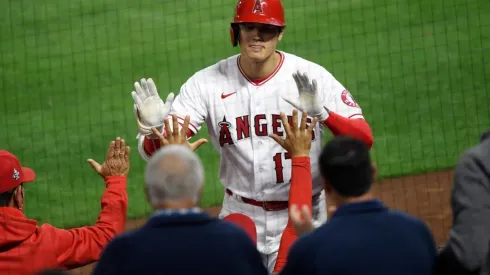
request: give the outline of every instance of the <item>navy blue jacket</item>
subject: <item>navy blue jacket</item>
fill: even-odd
[[[185,274],[227,274],[266,275],[267,271],[257,250],[256,246],[250,238],[242,229],[231,223],[213,218],[204,213],[196,213],[180,214],[171,214],[157,215],[151,218],[146,225],[136,231],[118,236],[108,244],[94,270],[94,275],[129,274],[170,274],[174,275]]]
[[[432,235],[427,226],[421,221],[404,213],[390,210],[379,201],[373,200],[364,202],[348,204],[339,207],[329,221],[311,233],[299,238],[290,251],[287,263],[281,274],[313,275],[317,274],[328,275],[333,274],[394,275],[428,275],[432,273],[436,255],[436,246]]]

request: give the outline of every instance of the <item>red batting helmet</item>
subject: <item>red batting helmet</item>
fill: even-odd
[[[285,19],[283,6],[280,0],[239,0],[236,7],[234,19],[231,24],[230,31],[232,45],[235,47],[238,43],[238,39],[239,31],[237,25],[239,23],[256,23],[267,24],[280,27],[285,27]]]

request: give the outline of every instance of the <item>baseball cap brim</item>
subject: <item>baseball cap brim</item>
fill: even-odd
[[[23,175],[22,182],[30,182],[35,180],[36,176],[35,172],[31,169],[26,167],[22,167],[22,171]]]

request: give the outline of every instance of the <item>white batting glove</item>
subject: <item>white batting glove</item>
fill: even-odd
[[[298,71],[298,72],[293,74],[293,77],[296,83],[297,89],[298,87],[299,96],[296,98],[292,96],[282,96],[283,99],[290,104],[295,108],[301,111],[306,111],[310,115],[319,119],[319,121],[323,121],[327,119],[329,115],[329,110],[325,107],[324,107],[318,94],[317,85],[316,79],[310,83],[309,79],[306,73],[302,74]]]
[[[154,135],[151,129],[153,127],[157,129],[161,132],[164,126],[164,119],[166,119],[171,109],[175,94],[171,93],[167,96],[165,104],[162,100],[159,95],[155,84],[151,78],[147,80],[143,78],[141,81],[141,85],[137,82],[134,83],[135,91],[131,92],[134,102],[133,110],[138,124],[138,134],[137,138],[142,135],[147,136],[152,136]]]

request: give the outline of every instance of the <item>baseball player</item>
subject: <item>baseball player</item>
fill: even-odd
[[[284,10],[280,0],[240,0],[236,6],[234,19],[230,26],[231,44],[240,47],[240,53],[223,60],[196,73],[183,84],[178,95],[169,94],[165,103],[159,96],[154,82],[150,79],[135,83],[135,89],[132,93],[138,126],[139,152],[143,159],[147,159],[161,144],[151,130],[152,126],[163,132],[163,122],[169,114],[176,114],[182,124],[186,116],[190,115],[189,138],[196,134],[205,122],[212,144],[221,156],[219,178],[226,189],[220,218],[233,213],[241,213],[252,218],[257,226],[257,248],[262,253],[265,264],[272,273],[276,259],[282,233],[288,221],[288,203],[291,175],[291,157],[270,135],[284,136],[284,129],[280,117],[280,112],[291,114],[294,108],[308,112],[307,122],[311,123],[313,116],[320,122],[315,126],[312,136],[312,147],[310,152],[312,179],[312,215],[317,227],[326,220],[326,208],[323,187],[319,174],[317,161],[322,147],[322,129],[327,128],[335,135],[348,135],[362,140],[370,147],[373,142],[371,130],[363,116],[361,108],[346,88],[340,83],[322,66],[299,57],[276,49],[277,44],[283,38],[285,27]]]

